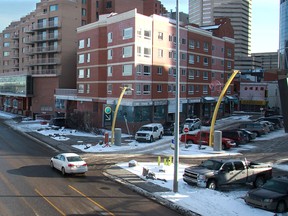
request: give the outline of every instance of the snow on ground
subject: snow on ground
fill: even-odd
[[[161,180],[146,180],[170,189],[172,192],[159,193],[158,195],[204,216],[244,216],[248,215],[255,216],[272,216],[274,213],[252,207],[245,204],[243,198],[250,188],[245,187],[241,187],[227,191],[216,191],[190,186],[183,181],[182,176],[184,171],[185,165],[179,163],[178,176],[178,193],[173,192],[174,165],[163,165],[163,158],[159,168],[157,162],[141,163],[134,167],[129,167],[127,163],[122,163],[118,165],[143,178],[142,173],[144,167],[155,173],[157,178],[166,180],[166,182]],[[11,126],[17,129],[25,132],[34,131],[58,140],[64,141],[69,139],[66,135],[86,136],[97,137],[96,135],[63,128],[56,130],[40,121],[23,121],[18,123],[11,120],[14,116],[0,111],[0,116],[6,119]],[[127,150],[131,150],[143,147],[149,147],[155,145],[172,142],[173,136],[167,136],[153,143],[139,143],[129,139],[128,135],[122,135],[127,137],[127,144],[119,146],[111,146],[103,147],[103,145],[95,145],[87,143],[83,144],[79,139],[79,143],[73,146],[85,152],[107,152],[120,151],[127,152]],[[250,144],[245,144],[240,147],[226,151],[215,152],[211,147],[205,146],[205,149],[199,149],[197,144],[185,149],[185,145],[180,145],[179,152],[179,156],[191,156],[192,158],[205,156],[237,154],[239,150],[253,148],[254,146]],[[287,136],[283,129],[272,132],[262,137],[256,138],[256,141],[267,140],[282,136]],[[225,119],[215,122],[220,125],[221,121],[231,121],[247,119],[247,116],[240,117],[236,116]],[[279,169],[288,170],[288,166],[280,163],[288,161],[288,158],[272,165]],[[159,155],[173,156],[174,152],[172,149],[168,149],[160,152],[154,152]],[[288,215],[286,212],[278,215]],[[160,172],[163,168],[166,172]]]

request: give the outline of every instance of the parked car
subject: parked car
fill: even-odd
[[[192,131],[196,129],[200,129],[201,127],[201,120],[198,118],[192,118],[194,119],[187,118],[183,124],[184,124],[184,127],[182,128],[187,127],[188,127],[190,131]]]
[[[88,170],[87,164],[78,154],[72,153],[61,153],[51,158],[50,163],[51,168],[54,168],[60,171],[61,171],[63,176],[67,174],[85,174]]]
[[[189,134],[191,133],[185,134],[181,134],[180,139],[180,141],[185,143],[190,144],[195,143],[193,144],[209,145],[210,133],[209,131],[199,131],[195,134]],[[235,141],[232,141],[234,140],[228,138],[222,137],[222,149],[230,149],[231,147],[235,147],[236,145]]]
[[[222,137],[230,138],[230,139],[234,140],[237,146],[241,145],[239,144],[244,144],[248,142],[249,142],[248,136],[244,134],[245,133],[240,130],[234,129],[236,130],[223,130],[222,133]]]
[[[257,137],[261,137],[259,136],[264,135],[268,133],[267,129],[261,124],[258,122],[246,122],[248,123],[244,123],[240,124],[239,129],[244,129],[248,130],[257,134]]]
[[[150,123],[152,124],[147,124],[142,126],[136,133],[135,138],[136,141],[145,141],[154,142],[155,139],[162,139],[164,133],[164,129],[162,125],[163,124],[157,123]]]
[[[268,117],[261,117],[256,120],[258,121],[262,121],[260,120],[265,121],[269,121],[274,123],[275,125],[275,129],[278,129],[283,128],[283,121],[280,117],[270,116]]]
[[[203,121],[201,122],[203,126],[210,126],[212,121],[212,118],[210,117],[205,117],[201,120]]]
[[[183,176],[183,180],[189,184],[195,184],[199,187],[209,188],[214,190],[221,186],[235,184],[240,184],[253,183],[254,187],[259,187],[263,185],[266,181],[272,177],[272,168],[270,164],[262,164],[253,162],[249,162],[245,160],[235,159],[209,159],[204,161],[198,166],[193,166],[185,168]]]
[[[167,122],[163,124],[164,131],[164,135],[172,136],[174,135],[175,123],[173,122]]]
[[[285,175],[285,177],[275,177],[267,181],[262,187],[249,191],[244,198],[245,202],[249,205],[271,211],[279,213],[282,213],[287,211],[288,203],[288,179]]]
[[[249,131],[245,129],[238,129],[241,131],[245,134],[246,134],[248,138],[248,142],[250,142],[256,138],[257,136],[257,134],[253,132]]]

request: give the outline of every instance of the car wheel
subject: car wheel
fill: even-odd
[[[161,132],[159,138],[160,139],[162,139],[163,136]]]
[[[286,205],[284,201],[279,201],[276,208],[276,212],[278,213],[282,213],[286,211]]]
[[[212,179],[210,180],[209,180],[207,184],[207,188],[214,190],[218,189],[217,188],[217,184],[216,180]]]
[[[187,144],[193,144],[193,141],[191,140],[187,140]]]
[[[152,135],[150,138],[150,143],[154,142],[154,139]]]
[[[226,148],[225,144],[222,143],[222,150],[226,150]]]
[[[63,168],[62,166],[61,171],[62,175],[65,176],[66,174],[64,166]]]
[[[53,170],[54,168],[54,166],[53,161],[50,161],[50,166]]]
[[[256,188],[261,187],[265,182],[265,180],[263,176],[260,176],[256,177],[256,178],[254,182],[253,181],[253,186]]]

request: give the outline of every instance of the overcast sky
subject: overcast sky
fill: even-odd
[[[278,50],[279,44],[279,0],[253,0],[252,3],[252,45],[251,43],[252,52],[275,52]],[[10,24],[11,21],[19,20],[19,19],[35,9],[36,7],[36,2],[40,2],[40,0],[0,0],[0,31],[1,31]],[[176,1],[166,0],[160,0],[169,11],[171,10],[176,11]],[[188,13],[188,0],[179,0],[179,11],[182,11]]]

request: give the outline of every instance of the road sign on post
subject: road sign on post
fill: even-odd
[[[183,129],[184,133],[188,133],[189,132],[189,128],[187,127],[186,127]]]

